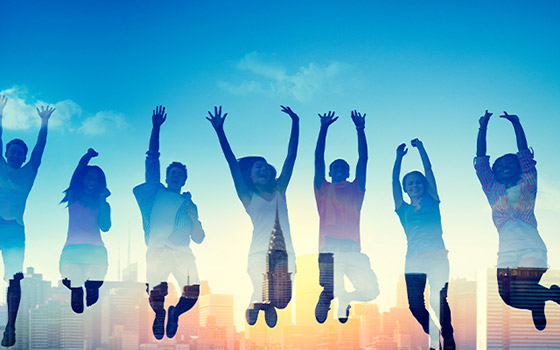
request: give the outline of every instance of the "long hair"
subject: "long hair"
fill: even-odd
[[[99,207],[99,198],[102,192],[104,192],[107,188],[107,184],[105,175],[101,167],[89,165],[75,172],[69,187],[63,192],[65,194],[60,203],[66,203],[70,204],[76,202],[78,202],[90,208],[95,209]],[[97,173],[100,180],[100,184],[96,192],[88,194],[86,193],[84,185],[84,179],[86,175],[90,171]]]
[[[246,157],[240,158],[237,161],[239,165],[245,182],[248,187],[254,192],[259,192],[251,178],[251,173],[254,163],[258,161],[262,161],[266,163],[269,167],[271,174],[269,182],[266,186],[270,186],[273,189],[276,183],[276,174],[277,174],[276,170],[273,166],[268,163],[264,157],[256,156],[250,156]]]

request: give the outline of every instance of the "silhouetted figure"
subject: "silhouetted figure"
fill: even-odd
[[[37,109],[38,114],[41,119],[41,126],[37,140],[29,161],[24,165],[28,150],[27,145],[20,139],[12,139],[6,146],[5,159],[2,155],[3,142],[1,138],[3,129],[2,124],[3,111],[8,101],[7,97],[0,95],[0,244],[4,265],[4,279],[10,283],[7,292],[8,320],[5,328],[1,345],[7,347],[15,345],[15,324],[21,296],[20,281],[23,277],[22,273],[25,247],[25,236],[23,218],[27,198],[30,192],[37,174],[46,143],[48,127],[48,121],[55,109],[50,107]]]
[[[165,317],[164,300],[167,293],[167,278],[171,273],[184,290],[176,306],[170,306],[167,313],[168,319],[165,333],[169,338],[173,338],[177,331],[179,316],[193,307],[198,299],[200,283],[195,258],[190,247],[190,241],[200,244],[204,240],[205,234],[198,216],[197,207],[194,203],[190,192],[180,192],[187,179],[187,170],[184,164],[177,162],[173,162],[166,168],[166,187],[160,181],[159,142],[160,127],[166,121],[165,107],[159,106],[153,111],[152,120],[152,128],[145,166],[145,183],[135,187],[133,191],[142,215],[145,240],[147,246],[146,263],[149,298],[150,304],[155,313],[155,319],[153,325],[153,332],[156,339],[162,339],[164,335]]]
[[[360,252],[360,213],[365,193],[366,175],[368,156],[367,143],[364,130],[365,126],[365,116],[356,111],[351,111],[351,117],[357,130],[359,158],[356,167],[356,176],[353,182],[348,182],[350,167],[344,159],[337,159],[330,164],[329,169],[330,183],[325,178],[325,162],[324,157],[327,131],[329,126],[338,119],[333,111],[319,116],[321,124],[315,152],[315,166],[314,189],[320,219],[319,248],[319,266],[320,276],[319,281],[323,289],[320,295],[315,311],[316,320],[320,323],[325,322],[333,298],[337,296],[339,303],[337,317],[342,324],[347,321],[351,301],[358,301],[365,302],[375,299],[379,294],[377,278],[371,267],[368,256]],[[348,293],[344,286],[344,276],[348,277],[354,287],[354,291]]]
[[[408,151],[404,143],[398,146],[396,153],[396,160],[394,165],[392,178],[395,209],[406,234],[408,245],[405,266],[405,277],[410,311],[422,327],[425,333],[430,335],[431,349],[440,348],[440,331],[425,306],[424,293],[427,281],[430,286],[430,304],[435,314],[439,316],[443,341],[443,349],[448,350],[455,349],[450,311],[447,301],[447,291],[449,276],[449,268],[448,253],[443,242],[439,200],[435,179],[428,156],[422,142],[415,138],[410,144],[418,149],[423,165],[425,175],[418,171],[409,172],[403,178],[401,187],[400,176],[402,160]],[[410,204],[403,200],[403,188],[410,198]]]
[[[546,301],[551,300],[560,304],[560,288],[556,285],[547,288],[539,284],[541,277],[548,270],[546,246],[537,230],[537,223],[534,212],[537,189],[537,172],[532,150],[528,148],[525,134],[518,117],[505,113],[500,117],[509,120],[512,124],[515,132],[518,150],[518,154],[506,154],[495,160],[491,168],[486,153],[486,136],[488,123],[492,114],[487,111],[479,120],[480,126],[477,139],[477,156],[474,163],[477,175],[492,209],[492,217],[499,234],[499,246],[497,268],[497,277],[500,296],[506,304],[516,308],[531,310],[534,324],[538,330],[544,330],[546,326],[546,319],[544,311]]]
[[[106,232],[111,228],[110,206],[107,202],[107,197],[110,196],[104,172],[97,166],[88,165],[91,159],[99,155],[91,147],[80,160],[73,174],[69,187],[64,191],[65,195],[61,203],[68,203],[69,221],[67,239],[61,254],[59,266],[64,285],[71,290],[71,305],[73,312],[82,313],[84,309],[84,293],[82,285],[86,288],[86,305],[90,306],[96,303],[99,297],[99,289],[103,283],[108,267],[107,251],[102,240],[100,231]]]
[[[271,327],[276,323],[274,307],[265,307],[261,305],[267,300],[262,300],[263,277],[266,272],[266,260],[271,234],[274,226],[277,209],[280,226],[283,232],[288,258],[288,271],[293,279],[295,272],[295,255],[292,245],[286,200],[286,190],[292,174],[297,152],[299,133],[299,117],[288,107],[281,106],[283,112],[290,116],[292,123],[287,155],[280,176],[276,179],[276,170],[263,157],[245,157],[237,160],[230,146],[224,131],[223,126],[227,113],[222,116],[222,109],[215,107],[213,115],[210,111],[207,118],[215,129],[223,152],[230,169],[238,196],[250,217],[254,227],[248,259],[248,272],[253,285],[253,292],[250,304],[246,312],[246,319],[249,325],[254,325],[257,321],[259,310],[264,309],[266,322]]]

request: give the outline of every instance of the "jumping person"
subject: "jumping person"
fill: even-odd
[[[177,332],[179,316],[192,308],[198,299],[200,282],[194,255],[190,247],[190,241],[200,244],[204,240],[205,234],[198,216],[197,207],[194,203],[190,192],[180,192],[187,179],[187,168],[183,163],[173,162],[166,168],[166,186],[160,182],[159,139],[161,125],[166,121],[165,107],[159,106],[153,111],[152,120],[152,128],[145,166],[145,183],[135,187],[133,191],[142,215],[145,240],[147,247],[146,262],[149,297],[150,304],[155,313],[153,332],[156,339],[162,339],[164,335],[165,315],[164,301],[167,294],[167,278],[172,273],[183,290],[182,294],[176,306],[171,305],[167,313],[168,317],[165,333],[168,338],[173,338]]]
[[[356,167],[356,177],[352,182],[348,182],[350,167],[344,159],[336,159],[330,164],[329,169],[330,183],[325,178],[325,162],[324,158],[326,138],[328,127],[338,119],[333,111],[319,116],[321,124],[315,152],[315,166],[314,189],[320,219],[319,252],[320,283],[323,287],[314,313],[318,322],[322,324],[326,320],[332,299],[337,296],[339,302],[338,317],[340,322],[345,323],[347,320],[351,301],[359,301],[366,302],[375,299],[379,294],[379,290],[376,275],[371,268],[368,256],[360,252],[360,213],[365,193],[366,175],[368,156],[367,143],[364,130],[365,126],[365,116],[356,111],[351,111],[351,117],[357,130],[358,144],[358,161]],[[355,291],[347,292],[344,286],[344,274],[352,281]]]
[[[435,321],[439,321],[443,343],[443,349],[450,350],[455,349],[450,310],[447,300],[447,294],[449,275],[448,252],[444,246],[439,206],[440,202],[435,179],[429,158],[422,142],[415,138],[410,144],[418,149],[424,168],[424,175],[419,171],[412,171],[404,176],[401,187],[400,176],[402,161],[408,150],[405,143],[398,145],[392,178],[395,209],[406,234],[408,245],[405,266],[405,277],[409,306],[412,313],[422,327],[425,333],[430,336],[431,349],[439,349],[440,333]],[[432,320],[425,305],[424,294],[427,281],[430,287],[430,305],[440,320]],[[403,200],[403,189],[410,199],[410,204]]]
[[[270,237],[277,217],[283,232],[288,259],[288,269],[293,280],[295,272],[295,259],[290,232],[286,199],[286,191],[292,174],[297,152],[299,133],[299,117],[288,107],[281,106],[283,112],[291,117],[292,123],[287,155],[280,176],[276,179],[276,169],[262,157],[245,157],[237,160],[226,137],[223,126],[227,113],[222,116],[222,106],[214,108],[214,115],[210,112],[207,118],[211,123],[218,137],[220,145],[230,169],[237,194],[252,222],[254,229],[248,259],[248,272],[253,285],[253,292],[249,306],[246,312],[246,320],[249,325],[254,325],[258,319],[259,307],[263,302],[262,297],[263,275],[266,271],[266,257]],[[266,307],[264,311],[268,327],[274,327],[277,321],[275,307]]]
[[[47,140],[48,121],[55,109],[48,107],[37,108],[37,112],[42,121],[36,144],[31,154],[30,160],[24,165],[28,150],[27,145],[20,139],[12,139],[6,146],[5,159],[2,155],[2,117],[4,108],[8,101],[7,97],[0,95],[0,239],[0,244],[4,265],[4,279],[9,282],[7,295],[8,315],[8,321],[5,328],[1,345],[7,347],[15,345],[15,324],[21,296],[20,282],[23,277],[23,267],[25,244],[25,236],[23,218],[27,198],[35,180]]]
[[[518,154],[506,154],[496,159],[491,168],[487,151],[486,137],[488,123],[492,114],[487,111],[479,120],[479,128],[477,140],[477,152],[474,164],[480,183],[492,209],[492,217],[499,234],[499,247],[497,265],[497,277],[500,296],[506,304],[519,309],[531,310],[534,325],[539,331],[546,328],[545,302],[551,300],[560,304],[560,289],[556,284],[548,288],[539,284],[541,277],[547,270],[547,248],[537,229],[537,222],[534,212],[537,189],[537,172],[532,150],[528,148],[526,137],[518,116],[505,113],[499,117],[510,121],[515,131]]]
[[[73,174],[69,187],[64,191],[65,195],[61,203],[67,203],[69,214],[68,236],[61,255],[59,266],[64,285],[71,290],[71,306],[74,312],[82,313],[84,309],[84,293],[82,285],[86,288],[86,305],[90,306],[96,303],[99,297],[99,289],[103,283],[108,268],[107,251],[102,240],[100,230],[106,232],[111,228],[110,207],[106,200],[110,193],[108,189],[105,175],[101,167],[88,165],[91,159],[99,155],[91,147],[80,160]]]

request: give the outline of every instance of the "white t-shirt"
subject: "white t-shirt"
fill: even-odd
[[[157,192],[152,210],[150,221],[150,230],[149,247],[166,247],[179,249],[175,244],[169,242],[169,236],[173,231],[177,213],[185,199],[179,194],[165,190],[161,190]],[[186,247],[181,247],[180,249],[184,249]]]

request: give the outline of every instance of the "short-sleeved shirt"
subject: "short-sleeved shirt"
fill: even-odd
[[[66,246],[78,244],[91,244],[93,245],[104,246],[99,227],[99,208],[93,209],[78,202],[78,200],[68,204],[69,216],[69,222],[67,239],[65,245]]]
[[[325,245],[326,237],[330,237],[338,239],[351,240],[357,243],[358,249],[360,245],[360,213],[362,205],[364,199],[365,191],[360,189],[357,179],[352,182],[347,181],[336,183],[329,183],[324,178],[319,190],[314,184],[316,202],[320,218],[319,245],[320,251]]]
[[[38,171],[33,169],[31,163],[27,163],[22,167],[18,169],[13,169],[8,165],[3,157],[0,157],[0,218],[7,221],[14,221],[23,226],[23,216],[27,199],[32,187]]]
[[[436,250],[445,250],[445,245],[443,241],[442,234],[441,216],[439,206],[439,201],[434,198],[430,195],[426,194],[421,199],[418,207],[404,202],[396,211],[405,232],[407,239],[408,247],[406,257],[410,258],[419,254]]]

